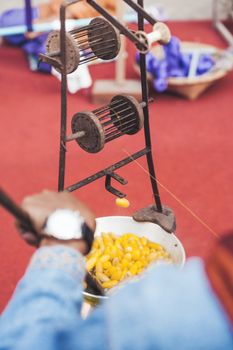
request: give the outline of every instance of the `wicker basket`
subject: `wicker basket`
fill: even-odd
[[[213,70],[200,76],[196,76],[191,78],[187,77],[183,77],[171,78],[168,79],[168,91],[171,91],[183,96],[191,100],[195,100],[209,87],[217,81],[224,77],[228,72],[227,70],[217,68]],[[208,49],[214,51],[213,57],[216,61],[222,55],[223,51],[213,46],[199,43],[187,42],[182,42],[182,48],[189,49]],[[158,56],[158,48],[156,47],[151,51],[155,50],[154,51],[155,56]],[[136,71],[139,72],[139,68],[138,65],[134,67]],[[148,80],[152,80],[151,76],[148,72]]]

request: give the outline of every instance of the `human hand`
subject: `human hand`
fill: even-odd
[[[20,229],[22,237],[30,244],[36,246],[52,245],[59,244],[63,244],[68,245],[76,249],[85,254],[87,250],[87,243],[83,240],[77,240],[61,241],[51,237],[44,235],[43,230],[47,219],[51,213],[58,209],[70,209],[75,211],[79,211],[80,215],[84,218],[85,222],[90,229],[94,232],[95,230],[95,218],[92,212],[86,205],[79,201],[73,196],[67,192],[60,192],[60,193],[48,191],[47,190],[38,194],[26,197],[22,203],[22,209],[28,214],[33,226],[38,234],[36,235],[31,232],[27,232],[23,226],[18,222],[18,226]]]

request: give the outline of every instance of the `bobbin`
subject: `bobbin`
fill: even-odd
[[[140,103],[134,98],[130,96],[120,95],[115,95],[109,104],[91,112],[85,111],[74,115],[71,122],[72,134],[66,138],[66,142],[74,140],[78,143],[81,148],[90,153],[96,153],[103,149],[105,143],[109,142],[125,134],[132,135],[138,132],[143,127],[144,123],[143,107],[145,103]]]
[[[73,72],[77,69],[79,65],[90,62],[97,59],[108,60],[114,59],[118,55],[120,48],[120,33],[108,21],[101,17],[97,17],[92,20],[89,25],[81,28],[77,28],[66,33],[66,73],[68,74]],[[57,71],[61,72],[62,62],[62,57],[60,47],[60,31],[54,30],[48,36],[46,47],[46,55],[41,55],[42,60],[46,62],[46,56],[49,63],[55,62],[54,67]]]
[[[164,45],[168,44],[171,38],[171,34],[169,29],[167,25],[161,22],[157,22],[153,27],[153,31],[152,32],[148,34],[143,31],[137,31],[135,34],[140,40],[144,45],[139,47],[139,45],[136,45],[139,51],[140,52],[144,54],[148,53],[153,43],[157,42],[162,45]]]

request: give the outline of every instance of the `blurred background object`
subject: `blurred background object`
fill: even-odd
[[[172,91],[190,99],[193,100],[200,96],[205,90],[217,81],[225,76],[233,67],[233,54],[230,49],[225,50],[221,50],[214,46],[193,42],[181,42],[178,38],[173,37],[170,43],[164,47],[156,46],[148,53],[146,62],[147,66],[148,78],[156,92]],[[136,54],[136,62],[135,69],[137,73],[139,71],[138,60],[140,55]]]
[[[230,46],[233,46],[233,35],[229,29],[227,28],[226,23],[223,22],[223,20],[228,20],[232,25],[233,17],[233,0],[213,0],[213,24],[214,26],[217,30],[227,42]]]

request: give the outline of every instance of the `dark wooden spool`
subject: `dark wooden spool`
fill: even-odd
[[[120,34],[108,21],[103,18],[97,17],[92,20],[88,26],[75,29],[66,33],[66,68],[67,74],[71,73],[77,69],[79,65],[90,62],[97,59],[108,60],[114,59],[118,55],[120,48]],[[61,66],[60,37],[60,31],[57,30],[50,33],[47,40],[46,47],[47,55],[54,58]],[[55,67],[55,68],[60,72],[59,68]]]
[[[132,135],[138,132],[144,126],[143,106],[137,100],[130,96],[118,95],[111,100],[110,104],[90,112],[86,111],[78,113],[73,116],[71,126],[73,134],[80,135],[77,137],[70,137],[68,140],[75,139],[81,148],[90,153],[96,153],[103,149],[105,143],[109,142],[125,134]]]

